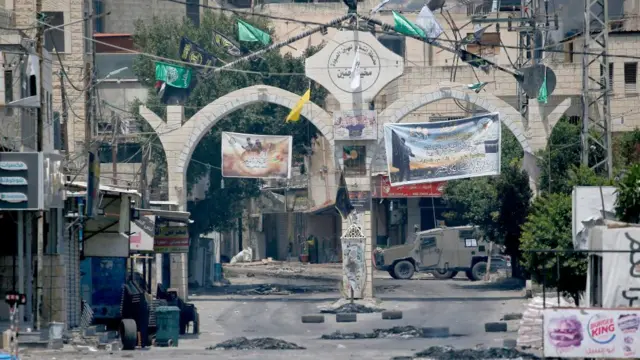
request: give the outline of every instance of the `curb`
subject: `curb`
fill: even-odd
[[[401,311],[393,310],[391,311],[383,311],[381,314],[383,320],[395,320],[402,319],[403,317],[403,312]]]
[[[357,314],[355,313],[338,313],[340,314],[336,314],[336,322],[342,323],[345,322],[356,322],[357,320]]]
[[[507,324],[504,322],[493,322],[489,323],[485,323],[485,332],[507,332]]]
[[[317,315],[313,314],[315,315],[302,315],[301,319],[302,323],[324,323],[325,320],[324,315]]]

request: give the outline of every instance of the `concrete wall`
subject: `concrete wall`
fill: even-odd
[[[112,13],[104,18],[104,33],[133,33],[135,29],[135,23],[137,20],[148,21],[152,21],[154,16],[162,16],[167,15],[180,18],[186,16],[186,5],[162,0],[103,0],[104,11]],[[200,4],[208,4],[209,0],[200,0]]]

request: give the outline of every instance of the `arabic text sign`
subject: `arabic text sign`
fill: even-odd
[[[433,197],[442,197],[446,183],[447,182],[438,182],[414,184],[395,186],[391,186],[388,176],[381,176],[375,178],[374,182],[373,193],[374,198],[410,198]]]
[[[334,126],[334,136],[335,140],[372,140],[377,139],[377,114],[375,110],[350,110],[340,112],[338,111],[334,112],[333,116]]]
[[[292,136],[286,136],[258,135],[237,133],[222,132],[222,175],[226,177],[249,178],[280,179],[285,179],[290,178],[291,174],[292,144]]]
[[[161,226],[155,235],[154,240],[154,251],[157,253],[188,253],[189,247],[189,241],[188,226]]]
[[[575,358],[638,358],[640,354],[640,309],[626,309],[622,308],[616,309],[594,308],[589,309],[559,308],[557,309],[547,309],[543,310],[544,318],[544,355],[548,357]]]
[[[500,144],[501,130],[499,116],[496,112],[463,119],[439,122],[403,124],[384,124],[384,132],[387,163],[390,181],[392,186],[430,182],[482,176],[496,175],[500,173]]]

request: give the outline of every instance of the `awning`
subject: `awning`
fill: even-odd
[[[335,202],[333,201],[328,201],[324,203],[324,204],[310,208],[304,213],[311,215],[327,215],[333,212],[337,214],[337,210],[335,208]]]
[[[132,210],[138,213],[134,215],[136,218],[149,215],[154,215],[162,218],[166,220],[185,223],[193,223],[193,220],[190,219],[190,212],[178,211],[163,210],[155,209],[145,209],[135,208]]]

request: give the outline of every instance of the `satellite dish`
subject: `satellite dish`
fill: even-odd
[[[518,70],[522,73],[522,77],[519,80],[527,96],[531,98],[536,98],[543,83],[546,75],[547,87],[547,94],[551,95],[555,89],[556,85],[556,75],[552,69],[542,64],[538,64]]]

